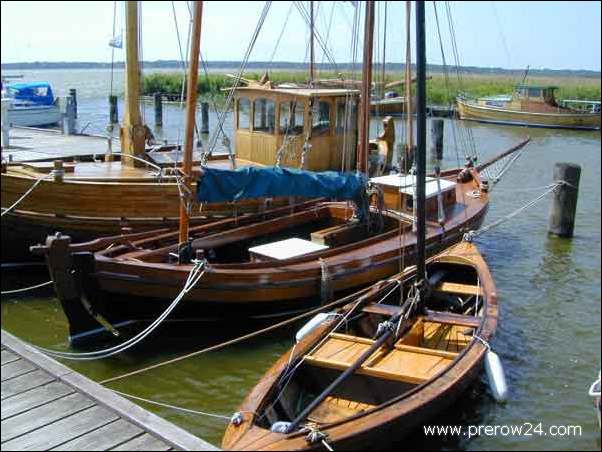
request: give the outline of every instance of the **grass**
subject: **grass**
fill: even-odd
[[[518,80],[505,75],[462,74],[460,83],[456,74],[450,73],[448,83],[442,73],[434,73],[427,83],[427,99],[429,104],[437,104],[442,105],[451,104],[460,91],[472,96],[484,96],[500,94],[510,94]],[[557,99],[577,99],[600,100],[601,96],[600,79],[580,76],[570,77],[529,77],[526,83],[534,85],[551,85],[558,86]],[[181,91],[183,74],[175,73],[152,73],[145,76],[143,80],[143,94],[148,95],[158,92],[166,94],[178,95]],[[225,95],[222,89],[233,86],[233,79],[223,74],[209,74],[209,77],[200,76],[197,87],[199,95],[206,98]],[[306,83],[308,78],[306,71],[275,71],[270,74],[270,79],[276,84],[285,82]],[[403,74],[390,72],[386,74],[387,81],[400,80]],[[244,78],[259,79],[262,74],[256,73],[247,73]],[[321,73],[320,78],[333,78],[337,76],[332,73]],[[396,88],[400,93],[404,88]]]

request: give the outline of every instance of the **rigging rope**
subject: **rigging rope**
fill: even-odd
[[[190,290],[195,286],[205,273],[207,267],[205,261],[196,261],[190,272],[182,290],[163,313],[152,323],[146,328],[135,336],[124,342],[115,346],[106,349],[89,352],[78,353],[66,352],[62,352],[41,347],[33,346],[43,352],[51,356],[64,359],[81,361],[90,360],[103,359],[125,351],[133,347],[143,340],[159,326],[175,308]]]
[[[49,174],[39,178],[36,181],[28,191],[23,194],[17,201],[7,208],[2,208],[2,212],[0,215],[2,217],[10,212],[14,209],[24,200],[28,197],[41,182],[54,176],[56,170],[52,170]]]
[[[32,286],[20,289],[11,290],[7,291],[2,291],[0,294],[3,295],[8,295],[26,292],[45,287],[54,283],[55,282],[51,280],[46,282]]]

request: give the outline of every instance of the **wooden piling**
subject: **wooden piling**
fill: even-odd
[[[110,95],[109,98],[110,114],[109,112],[110,119],[110,123],[114,124],[119,122],[118,115],[118,99],[116,95]]]
[[[203,102],[202,104],[201,102],[201,133],[204,134],[208,134],[209,132],[209,105],[207,102]]]
[[[55,160],[53,161],[53,165],[54,181],[58,183],[59,183],[63,182],[64,174],[63,160]]]
[[[10,144],[9,143],[9,134],[10,126],[8,116],[8,112],[10,104],[10,99],[1,99],[1,119],[2,141],[1,139],[2,145],[2,149],[8,149]]]
[[[155,122],[155,126],[158,127],[162,127],[163,123],[163,117],[162,98],[162,94],[160,93],[154,93],[154,102]]]
[[[554,181],[563,183],[553,192],[549,215],[549,233],[562,237],[573,237],[574,227],[578,197],[578,192],[581,170],[579,165],[571,163],[556,163],[554,170]]]
[[[437,160],[443,160],[443,148],[444,126],[444,120],[440,118],[431,118],[431,143],[430,150],[431,158]]]
[[[70,90],[69,88],[69,95],[72,99],[72,101],[74,105],[74,118],[78,119],[77,118],[77,91],[75,88],[71,88]]]
[[[64,126],[63,132],[68,135],[72,135],[76,133],[75,108],[74,99],[71,95],[66,98],[65,112],[65,116],[66,124],[62,125]]]

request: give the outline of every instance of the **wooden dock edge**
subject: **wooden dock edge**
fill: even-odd
[[[1,341],[2,345],[69,386],[82,393],[113,412],[159,438],[178,450],[215,451],[220,449],[150,412],[62,364],[50,358],[34,348],[24,343],[16,337],[2,329],[1,334]]]

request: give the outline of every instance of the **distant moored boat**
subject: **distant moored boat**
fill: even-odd
[[[34,127],[51,125],[58,123],[61,119],[61,114],[60,109],[56,102],[51,86],[48,82],[22,82],[18,83],[11,83],[2,88],[2,99],[9,98],[11,102],[8,112],[8,120],[11,125],[16,126],[23,126]]]

